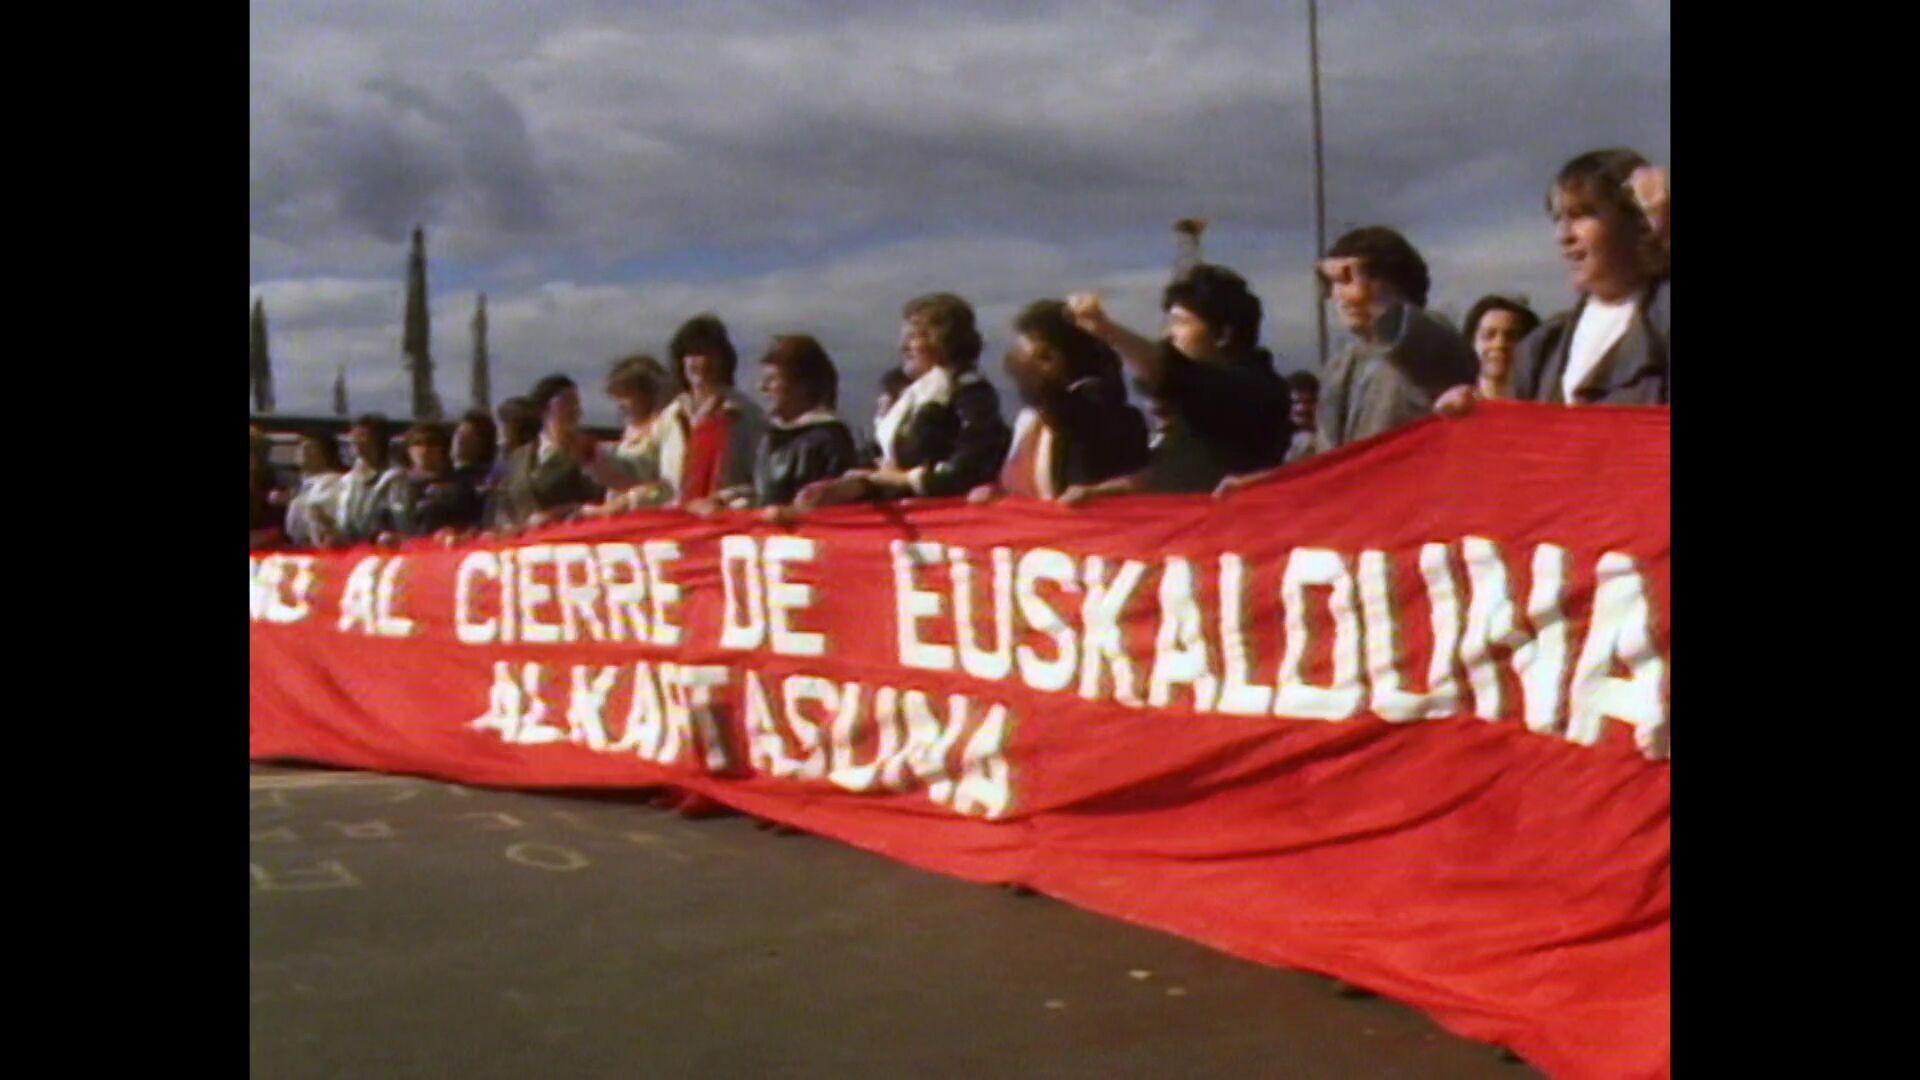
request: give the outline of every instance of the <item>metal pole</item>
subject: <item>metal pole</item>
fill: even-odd
[[[1315,226],[1315,260],[1321,259],[1326,250],[1320,85],[1317,38],[1317,0],[1307,0],[1312,124],[1313,207]],[[1312,292],[1317,338],[1319,364],[1323,369],[1328,359],[1328,343],[1325,304],[1321,298],[1316,266],[1314,288]]]

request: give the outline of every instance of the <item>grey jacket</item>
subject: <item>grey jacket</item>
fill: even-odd
[[[1379,319],[1380,343],[1355,343],[1332,358],[1321,376],[1322,388],[1318,405],[1315,447],[1317,453],[1381,433],[1430,415],[1436,399],[1451,387],[1475,382],[1479,365],[1469,345],[1453,327],[1412,304],[1402,304]]]
[[[506,459],[506,474],[495,487],[482,522],[491,527],[506,525],[521,526],[537,511],[575,504],[599,502],[605,491],[589,477],[571,452],[562,450],[552,454],[543,462],[538,459],[540,444],[537,440],[518,448]]]
[[[1670,281],[1669,277],[1654,284],[1642,297],[1637,317],[1601,361],[1587,386],[1575,392],[1575,400],[1581,404],[1670,405]],[[1519,344],[1514,363],[1513,396],[1519,400],[1566,403],[1563,384],[1574,329],[1586,303],[1585,297],[1572,310],[1551,317]]]

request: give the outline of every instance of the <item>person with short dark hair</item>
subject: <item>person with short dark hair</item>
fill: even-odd
[[[423,421],[409,430],[404,439],[410,464],[403,483],[397,486],[388,507],[383,529],[389,543],[403,537],[413,538],[458,533],[474,528],[480,521],[483,503],[470,480],[460,474],[453,465],[451,434],[444,425]]]
[[[1470,308],[1462,324],[1463,334],[1473,347],[1479,364],[1476,394],[1486,399],[1510,398],[1513,378],[1513,362],[1517,347],[1541,323],[1539,317],[1522,302],[1495,294],[1483,297]]]
[[[1289,465],[1312,455],[1317,422],[1317,409],[1321,384],[1317,376],[1310,371],[1300,370],[1286,376],[1290,394],[1289,418],[1294,426],[1294,432],[1285,461]]]
[[[592,454],[597,445],[580,430],[581,404],[576,384],[565,375],[553,374],[538,381],[528,398],[543,418],[538,439],[515,450],[507,459],[507,472],[496,491],[493,526],[506,531],[535,527],[568,517],[583,505],[599,501],[604,491],[583,470],[583,458]]]
[[[674,397],[674,382],[664,366],[651,355],[634,354],[615,361],[604,387],[626,421],[620,442],[586,464],[590,476],[608,490],[604,502],[582,509],[584,516],[598,516],[672,504],[676,495],[676,486],[663,467],[663,461],[684,459],[680,426],[665,419],[666,407]]]
[[[1574,308],[1551,317],[1523,342],[1516,353],[1513,390],[1515,398],[1564,404],[1670,404],[1670,199],[1668,174],[1631,149],[1615,148],[1580,154],[1561,168],[1546,198],[1561,251],[1569,266],[1571,284],[1580,297]]]
[[[481,489],[500,455],[498,431],[494,418],[485,409],[473,408],[464,413],[455,428],[451,440],[451,455],[453,471],[462,476],[477,490]]]
[[[1181,418],[1181,429],[1212,447],[1207,458],[1234,472],[1274,467],[1283,460],[1291,435],[1286,389],[1275,370],[1273,355],[1258,344],[1263,307],[1242,276],[1223,266],[1199,263],[1173,278],[1162,293],[1166,337],[1153,342],[1112,320],[1097,295],[1085,292],[1069,298],[1068,305],[1080,327],[1114,348],[1145,394],[1161,401]]]
[[[724,323],[714,314],[704,313],[686,321],[669,341],[670,360],[687,389],[667,405],[663,421],[678,428],[678,441],[664,444],[661,461],[662,475],[674,484],[677,498],[682,503],[710,496],[724,488],[751,483],[754,452],[767,425],[763,410],[733,386],[738,357]]]
[[[503,400],[495,410],[499,426],[499,456],[503,458],[521,447],[537,440],[542,424],[542,418],[538,409],[530,399],[524,396],[515,396]]]
[[[1001,468],[1011,438],[994,388],[976,368],[983,344],[971,305],[952,293],[934,293],[915,298],[902,307],[902,367],[913,380],[877,424],[883,457],[877,469],[849,471],[840,478],[812,483],[794,501],[799,509],[872,499],[959,496],[992,479]]]
[[[514,451],[537,441],[542,424],[540,413],[526,396],[514,396],[503,400],[496,408],[498,446],[494,462],[477,488],[486,504],[483,521],[490,523],[498,519],[496,495],[508,469],[508,461]]]
[[[356,418],[348,431],[355,459],[341,481],[335,520],[338,542],[348,544],[373,541],[378,534],[384,510],[394,496],[395,487],[404,481],[405,470],[391,459],[392,426],[383,414],[369,413]]]
[[[969,498],[979,503],[1004,495],[1053,500],[1075,485],[1092,485],[1136,472],[1147,464],[1149,432],[1140,411],[1127,403],[1113,349],[1078,326],[1062,300],[1037,300],[1014,318],[1015,343],[1005,358],[1005,368],[1025,406],[1016,420],[1011,449],[996,482],[976,488]]]
[[[1335,241],[1317,267],[1322,286],[1355,341],[1331,359],[1324,370],[1317,420],[1316,448],[1326,450],[1383,433],[1429,415],[1437,398],[1453,387],[1473,383],[1479,367],[1470,347],[1454,328],[1425,310],[1431,280],[1424,260],[1401,233],[1381,225],[1352,230]]]
[[[833,361],[817,340],[805,335],[777,335],[761,360],[763,370],[760,385],[768,404],[769,428],[756,451],[753,483],[730,489],[690,507],[700,514],[722,506],[730,508],[790,506],[802,488],[817,481],[831,480],[858,466],[858,452],[850,428],[834,413],[839,375]]]

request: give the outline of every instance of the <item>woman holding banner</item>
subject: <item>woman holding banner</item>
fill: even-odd
[[[884,456],[877,469],[849,471],[839,479],[814,482],[801,491],[793,504],[800,509],[862,501],[919,496],[934,497],[960,495],[996,478],[1010,443],[1010,431],[1000,416],[998,394],[976,367],[982,344],[971,305],[955,294],[939,293],[918,297],[904,306],[901,345],[904,370],[913,380],[878,422],[878,437]]]
[[[1550,318],[1522,342],[1514,361],[1513,395],[1516,399],[1564,404],[1670,405],[1670,182],[1668,173],[1629,148],[1612,148],[1580,154],[1561,168],[1546,198],[1558,246],[1569,267],[1570,283],[1581,296],[1573,308]],[[1475,394],[1463,387],[1442,398],[1435,411],[1458,416],[1470,409]]]
[[[839,477],[860,462],[852,432],[834,411],[837,395],[837,368],[818,340],[806,335],[784,335],[776,338],[762,359],[761,390],[767,401],[769,426],[755,452],[752,482],[726,489],[713,498],[692,503],[687,509],[703,515],[721,508],[786,508],[807,485]]]
[[[1487,399],[1503,399],[1512,397],[1513,361],[1519,344],[1540,325],[1541,319],[1524,303],[1491,293],[1477,301],[1469,311],[1462,324],[1463,334],[1472,346],[1478,363],[1477,396]]]
[[[606,392],[626,420],[622,439],[605,453],[598,454],[585,466],[590,476],[608,490],[605,502],[582,508],[582,517],[604,516],[636,509],[669,505],[677,495],[675,480],[664,471],[663,462],[684,457],[681,428],[666,419],[665,408],[672,396],[672,381],[665,368],[652,356],[639,354],[616,361],[606,383]]]
[[[715,314],[705,313],[689,319],[675,333],[669,345],[669,356],[687,388],[666,407],[656,422],[678,430],[663,440],[659,461],[662,477],[674,486],[680,503],[708,497],[723,489],[751,481],[753,453],[766,426],[763,410],[733,386],[738,359],[725,324]]]
[[[986,502],[1006,494],[1052,500],[1074,485],[1091,485],[1136,472],[1147,463],[1147,425],[1138,408],[1128,404],[1118,358],[1113,349],[1076,325],[1064,301],[1042,299],[1027,306],[1014,320],[1015,345],[1005,358],[1005,368],[1025,405],[1016,421],[1011,450],[996,483],[978,487],[969,495],[972,502]]]

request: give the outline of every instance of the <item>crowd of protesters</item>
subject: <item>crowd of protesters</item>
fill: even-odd
[[[327,546],[510,535],[557,521],[673,506],[699,514],[755,507],[778,517],[843,503],[963,495],[978,503],[1011,496],[1075,503],[1134,492],[1230,492],[1309,457],[1434,414],[1461,416],[1485,398],[1577,405],[1670,404],[1670,200],[1667,174],[1629,149],[1584,153],[1566,164],[1549,187],[1545,204],[1578,301],[1544,321],[1521,301],[1496,294],[1477,300],[1458,329],[1425,309],[1432,282],[1425,259],[1407,237],[1387,226],[1358,227],[1335,240],[1315,270],[1351,341],[1318,372],[1282,377],[1259,340],[1263,305],[1238,272],[1204,262],[1181,271],[1163,290],[1164,332],[1156,338],[1116,322],[1092,292],[1030,303],[1014,318],[1003,371],[1021,406],[1011,426],[1002,417],[999,393],[981,369],[982,338],[971,304],[945,291],[913,299],[903,306],[899,365],[881,380],[873,426],[858,431],[838,414],[839,370],[824,346],[808,335],[777,336],[758,358],[758,400],[736,388],[739,358],[724,322],[710,313],[690,318],[669,340],[666,364],[644,353],[616,360],[603,388],[625,421],[620,440],[604,445],[581,429],[581,390],[567,375],[550,375],[494,412],[470,411],[453,426],[422,422],[399,434],[379,415],[360,416],[350,427],[351,466],[329,436],[302,439],[297,484],[274,487],[261,431],[251,431],[252,543]]]

